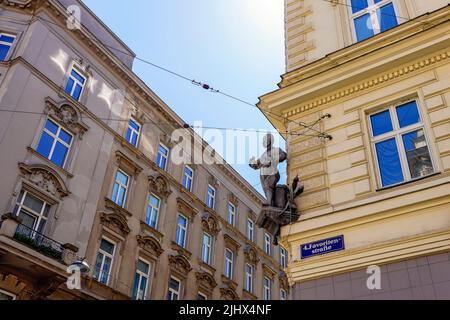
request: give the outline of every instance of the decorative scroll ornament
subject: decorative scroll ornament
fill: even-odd
[[[65,101],[58,103],[49,97],[47,97],[45,101],[46,105],[46,113],[54,117],[59,122],[68,129],[77,134],[81,136],[89,129],[87,125],[83,123],[81,111],[73,104],[67,101]]]
[[[202,226],[204,231],[211,235],[215,237],[220,231],[220,229],[219,224],[217,220],[212,214],[208,213],[207,213],[203,215],[202,220]]]
[[[114,231],[119,234],[125,237],[130,233],[130,229],[127,222],[125,217],[122,215],[117,213],[113,213],[107,214],[109,213],[102,212],[100,216],[100,220],[102,225],[103,225],[109,229]]]
[[[61,199],[68,196],[70,193],[61,177],[54,170],[47,166],[43,165],[29,165],[22,163],[19,164],[19,169],[24,176],[30,183],[34,185],[39,189],[53,196],[55,196]]]
[[[209,291],[213,291],[213,290],[217,285],[217,284],[213,276],[207,272],[196,272],[196,278],[198,286]]]
[[[234,289],[230,287],[223,287],[221,288],[220,289],[221,299],[226,300],[239,300],[239,296],[238,295]]]
[[[177,256],[172,255],[170,256],[169,257],[169,262],[171,269],[185,276],[189,273],[192,269],[191,265],[187,259],[187,258],[181,255],[177,255]]]
[[[244,249],[244,253],[247,260],[253,264],[257,265],[260,260],[257,253],[256,249],[253,246],[249,245]]]
[[[164,176],[160,175],[156,177],[150,176],[149,179],[149,190],[156,195],[162,197],[160,198],[166,199],[169,197],[172,192],[170,189],[170,184],[168,180]]]
[[[145,236],[137,235],[137,240],[139,247],[156,257],[159,257],[164,251],[161,245],[157,239],[153,237],[149,236]]]

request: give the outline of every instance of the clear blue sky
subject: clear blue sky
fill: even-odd
[[[281,75],[284,71],[284,9],[282,0],[132,0],[126,2],[105,0],[83,0],[139,57],[208,84],[217,89],[231,94],[251,103],[256,103],[259,96],[276,89]],[[134,70],[148,85],[157,94],[188,123],[201,120],[204,126],[213,127],[248,128],[273,130],[272,126],[258,109],[234,101],[220,95],[208,92],[136,60]],[[238,172],[260,191],[258,172],[253,171],[246,165],[233,165]]]

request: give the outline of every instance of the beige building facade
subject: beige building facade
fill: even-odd
[[[295,299],[450,299],[450,51],[449,26],[450,10],[448,1],[432,0],[335,1],[286,0],[286,53],[287,69],[277,90],[260,98],[259,108],[265,112],[280,132],[303,133],[302,137],[287,135],[289,159],[288,172],[290,181],[299,174],[306,190],[297,202],[302,215],[297,223],[283,228],[282,238],[292,257],[288,270]],[[313,129],[333,136],[331,141],[311,136],[317,133],[304,124],[314,124]],[[344,246],[331,245],[338,239],[342,239]],[[320,248],[314,252],[311,247]]]
[[[191,129],[184,129],[185,123],[132,72],[134,53],[86,7],[77,0],[44,1],[24,0],[10,0],[1,2],[0,21],[0,161],[3,171],[0,187],[0,207],[3,213],[0,229],[0,299],[289,299],[291,295],[287,277],[282,271],[287,262],[287,252],[272,244],[272,239],[256,226],[256,218],[265,199],[228,164],[176,163],[170,159],[175,145],[171,140],[173,130],[182,129],[195,141],[191,151],[206,152],[212,157],[221,160]],[[67,286],[68,266],[81,257],[90,267],[90,273],[82,276],[81,289],[70,290]],[[82,22],[79,26],[68,17],[75,12]]]

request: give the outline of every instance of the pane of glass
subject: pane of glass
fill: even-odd
[[[380,172],[382,180],[382,185],[387,186],[402,182],[404,181],[404,178],[400,161],[396,142],[395,137],[391,139],[376,144],[376,149],[378,160]]]
[[[367,8],[368,6],[368,1],[366,0],[352,0],[351,2],[352,8],[352,12],[355,13]]]
[[[46,158],[48,158],[54,141],[54,139],[49,135],[45,132],[43,132],[38,146],[36,151],[40,154]]]
[[[433,173],[434,171],[431,158],[425,137],[424,130],[423,129],[403,135],[403,140],[405,148],[408,164],[412,178],[424,177]]]
[[[46,222],[46,221],[42,219],[40,222],[38,227],[36,231],[39,233],[43,234],[44,229]]]
[[[82,88],[78,83],[77,85],[76,83],[74,92],[72,96],[75,100],[77,100],[78,101],[80,97],[82,89]]]
[[[112,243],[104,239],[102,239],[100,248],[104,251],[112,255],[114,251],[114,247],[116,247]]]
[[[56,125],[53,121],[49,120],[47,120],[45,126],[46,129],[56,135],[58,130],[58,125]]]
[[[187,167],[185,169],[185,173],[187,176],[192,177],[193,173],[192,170]]]
[[[101,283],[106,284],[108,283],[109,278],[109,274],[111,266],[111,262],[112,262],[111,258],[107,257],[105,257],[102,271],[102,275],[100,281]]]
[[[145,294],[147,283],[147,278],[143,277],[141,279],[141,284],[139,290],[140,288],[139,292],[139,296],[138,294],[140,300],[143,300],[145,298]]]
[[[153,206],[155,208],[159,208],[160,203],[159,199],[155,198],[157,197],[151,196],[150,197],[150,202],[151,206]]]
[[[129,128],[127,130],[126,137],[126,141],[130,142],[131,143],[132,130]]]
[[[40,214],[42,210],[44,203],[43,201],[37,198],[29,193],[27,193],[27,195],[25,199],[23,204],[28,208],[35,212],[35,213]]]
[[[121,184],[126,186],[128,183],[128,178],[125,174],[120,171],[117,171],[116,177],[116,181],[120,182]]]
[[[176,280],[172,278],[170,279],[169,288],[170,288],[178,292],[180,288],[180,283]]]
[[[130,120],[129,123],[130,127],[134,128],[135,130],[139,132],[140,128],[138,124],[134,121],[132,120]]]
[[[15,38],[13,37],[2,34],[0,37],[0,41],[9,43],[13,43]]]
[[[168,151],[165,147],[161,146],[159,148],[159,152],[164,155],[167,156],[168,152]]]
[[[139,284],[140,276],[137,272],[135,275],[132,291],[132,297],[134,300],[138,299],[138,288]]]
[[[389,3],[378,10],[377,11],[378,18],[380,22],[380,30],[381,32],[386,31],[398,25],[398,21],[396,16],[395,9],[393,3]]]
[[[413,124],[419,123],[420,121],[420,116],[418,110],[417,105],[415,101],[412,101],[408,103],[397,107],[396,109],[399,122],[401,128],[403,128]]]
[[[145,274],[148,274],[149,272],[149,265],[146,263],[140,260],[139,259],[137,269]]]
[[[84,84],[85,80],[85,78],[79,74],[76,70],[73,69],[71,73],[72,76],[76,79],[83,84]]]
[[[59,142],[57,142],[55,147],[54,150],[54,151],[50,160],[60,167],[62,167],[66,158],[68,152],[68,148]]]
[[[69,78],[65,89],[65,92],[70,95],[72,94],[72,90],[75,83],[73,79],[71,78]]]
[[[0,45],[0,61],[5,61],[10,48],[10,46],[6,45]]]
[[[94,272],[93,275],[94,278],[99,280],[99,277],[101,266],[103,259],[104,255],[103,254],[99,252],[97,255],[96,259]]]
[[[373,36],[374,34],[373,28],[370,16],[370,14],[365,14],[355,19],[354,20],[356,33],[357,37],[357,41],[362,41]]]
[[[36,218],[32,215],[28,214],[26,211],[22,210],[21,210],[18,217],[22,219],[22,224],[31,229],[34,230],[34,226],[36,221]],[[24,231],[29,231],[25,229]]]
[[[116,203],[117,203],[118,195],[118,193],[119,185],[116,183],[115,182],[113,191],[112,200]]]
[[[133,146],[137,146],[137,141],[138,137],[136,133],[132,133],[131,137],[131,141],[130,142]]]
[[[124,204],[125,196],[125,189],[121,187],[119,187],[119,191],[118,198],[116,203],[120,206],[122,206]]]
[[[373,136],[375,137],[392,131],[393,127],[389,110],[385,111],[371,116],[371,121]]]
[[[66,131],[62,129],[60,132],[59,137],[60,139],[70,145],[72,140],[72,136]]]

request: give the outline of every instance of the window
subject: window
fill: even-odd
[[[193,184],[194,172],[189,166],[185,166],[183,181],[183,185],[186,190],[191,191],[192,191]]]
[[[72,69],[68,79],[65,91],[68,94],[74,99],[77,101],[79,101],[85,85],[86,83],[86,79],[83,75],[82,77],[80,70],[79,72],[75,67]]]
[[[247,222],[247,239],[251,241],[254,241],[254,222],[250,219],[248,219]]]
[[[214,188],[210,185],[208,185],[206,201],[206,204],[209,208],[214,209],[215,207],[215,198],[216,192],[215,188]]]
[[[161,203],[160,199],[155,196],[151,194],[148,198],[148,206],[147,210],[146,223],[151,227],[155,229],[157,229],[158,220],[159,220],[160,203]]]
[[[73,136],[68,132],[51,120],[47,119],[36,151],[40,154],[54,163],[60,167],[64,167],[72,142]]]
[[[401,105],[393,106],[380,112],[370,115],[370,121],[372,141],[381,184],[384,187],[395,185],[407,181],[423,177],[434,173],[434,169],[423,125],[416,101],[412,101]]]
[[[15,300],[16,298],[16,296],[8,292],[1,290],[0,291],[0,301],[6,301]]]
[[[34,236],[30,231],[36,231],[42,234],[49,215],[50,205],[44,201],[38,198],[31,194],[27,191],[22,190],[18,198],[14,211],[15,215],[22,219],[22,224],[26,226],[30,230],[24,230],[24,232],[29,233],[28,236]]]
[[[138,122],[133,119],[130,119],[129,122],[127,131],[126,136],[126,140],[135,147],[137,147],[139,143],[141,126],[138,123]]]
[[[169,153],[169,149],[162,145],[159,145],[156,164],[163,170],[167,170],[168,161]]]
[[[181,282],[177,279],[173,277],[171,277],[169,282],[168,295],[168,300],[179,300],[180,298],[181,286]]]
[[[179,215],[178,220],[177,228],[176,233],[176,243],[180,246],[184,248],[186,247],[187,231],[187,222],[188,224],[187,218],[182,215]]]
[[[122,207],[125,207],[126,200],[129,183],[129,176],[120,170],[118,170],[116,174],[112,197],[112,201],[116,203],[118,205]]]
[[[225,268],[224,272],[226,277],[229,279],[233,279],[233,272],[234,266],[233,268],[234,262],[234,255],[233,251],[229,250],[230,249],[225,249]]]
[[[112,242],[103,238],[101,241],[100,247],[97,255],[93,277],[95,279],[102,284],[109,285],[111,277],[111,271],[114,257],[115,249],[115,244]]]
[[[264,277],[263,284],[264,296],[264,300],[271,300],[271,282],[270,278],[266,277]]]
[[[229,203],[228,206],[228,223],[233,226],[236,226],[236,207],[231,203]]]
[[[264,236],[264,250],[266,254],[271,255],[271,249],[272,245],[271,240],[271,236],[267,233],[265,233]]]
[[[149,282],[150,274],[150,265],[139,258],[138,262],[132,290],[132,300],[147,300],[147,290]]]
[[[0,61],[6,61],[9,52],[15,40],[15,36],[3,33],[0,33]]]
[[[396,15],[396,11],[394,1],[390,0],[351,0],[351,16],[354,23],[354,27],[357,41],[362,41],[373,36],[374,35],[388,30],[398,25],[398,21]]]
[[[253,293],[253,266],[249,264],[246,264],[245,267],[245,290],[248,292]]]
[[[287,300],[287,292],[283,289],[281,289],[280,292],[280,300]]]
[[[280,246],[279,248],[280,256],[280,264],[282,267],[283,268],[287,268],[288,263],[287,258],[287,250],[284,248]]]
[[[209,234],[205,233],[203,234],[202,249],[202,261],[207,264],[211,264],[212,246],[212,238]]]
[[[201,301],[208,300],[207,296],[204,294],[200,292],[198,292],[197,299],[199,301]]]

